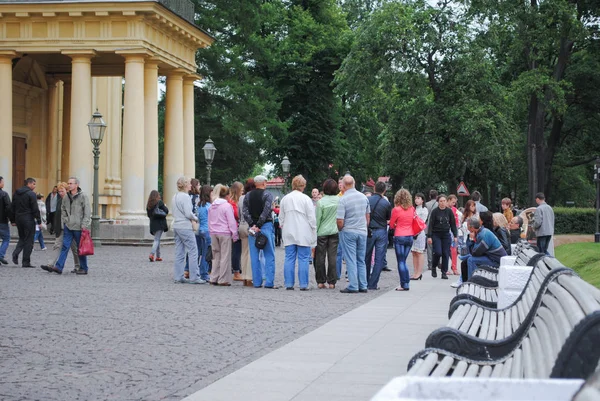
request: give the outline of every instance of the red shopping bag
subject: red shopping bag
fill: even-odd
[[[87,256],[94,255],[94,246],[91,237],[90,231],[84,228],[81,233],[81,237],[80,239],[78,252],[80,256]]]
[[[413,234],[414,235],[416,235],[423,231],[426,227],[426,225],[424,221],[415,213],[412,224]]]

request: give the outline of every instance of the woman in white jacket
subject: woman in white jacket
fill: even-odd
[[[309,262],[311,254],[311,248],[316,246],[317,239],[316,230],[316,219],[315,208],[310,197],[302,193],[306,186],[306,181],[301,174],[292,179],[292,187],[293,191],[285,196],[282,200],[280,206],[279,222],[282,228],[282,239],[285,247],[284,280],[285,286],[287,290],[293,290],[295,281],[295,271],[296,257],[298,260],[298,275],[300,290],[304,291],[308,290],[309,282]]]

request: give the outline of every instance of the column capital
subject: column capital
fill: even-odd
[[[184,84],[193,84],[193,82],[203,79],[201,78],[203,77],[197,74],[188,74],[183,76]]]
[[[168,78],[174,78],[183,79],[183,77],[189,72],[183,69],[174,69],[172,70],[166,71],[164,75]]]
[[[20,54],[15,51],[11,50],[0,50],[0,60],[5,61],[3,60],[11,61],[19,55]]]
[[[154,69],[158,70],[159,68],[159,63],[162,61],[157,57],[147,57],[145,61],[145,68],[150,69]]]
[[[146,58],[154,56],[154,53],[146,49],[142,48],[136,48],[132,49],[128,49],[116,50],[114,53],[123,57],[127,60],[129,58],[140,58],[138,57]]]
[[[76,60],[87,59],[91,61],[91,58],[98,56],[95,50],[64,50],[66,51],[61,51],[61,54],[65,55],[71,58],[72,60]]]

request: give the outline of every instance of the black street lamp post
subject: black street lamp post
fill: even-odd
[[[599,223],[600,217],[600,156],[597,156],[594,167],[594,180],[596,184],[596,226],[595,239],[595,243],[600,243],[600,227]]]
[[[284,174],[284,188],[287,193],[287,181],[290,170],[291,163],[286,155],[284,157],[281,163],[282,170]]]
[[[94,165],[93,203],[92,228],[91,232],[92,238],[95,244],[99,245],[99,222],[98,207],[99,197],[98,180],[99,158],[100,152],[99,147],[102,142],[107,126],[103,119],[101,114],[97,110],[93,114],[89,123],[87,124],[91,141],[93,145]]]
[[[203,149],[205,158],[205,161],[207,165],[207,185],[211,186],[211,165],[214,159],[215,154],[217,149],[216,148],[213,141],[209,137],[207,141],[205,143],[202,149]]]

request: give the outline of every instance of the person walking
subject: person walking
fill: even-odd
[[[396,291],[408,291],[410,284],[410,277],[408,268],[406,264],[406,260],[409,254],[413,244],[413,239],[414,231],[412,226],[416,211],[412,204],[412,196],[408,190],[402,188],[395,194],[394,201],[395,206],[392,212],[389,224],[391,230],[394,230],[394,245],[398,266],[398,270],[400,281],[400,286],[396,287]]]
[[[477,213],[480,214],[489,211],[487,207],[481,203],[481,195],[479,191],[474,191],[471,195],[471,200],[475,201]]]
[[[369,230],[371,235],[367,237],[367,244],[365,260],[368,289],[377,290],[377,286],[384,264],[384,256],[387,251],[388,235],[387,229],[393,207],[384,195],[387,189],[386,183],[379,181],[375,185],[375,193],[368,198],[370,206],[370,211]],[[375,253],[374,258],[373,271],[371,272],[373,253]]]
[[[301,292],[309,289],[309,263],[311,255],[311,248],[317,245],[317,232],[315,210],[312,199],[303,193],[306,186],[306,181],[302,175],[297,175],[292,180],[292,191],[281,199],[279,220],[282,228],[282,237],[285,250],[284,275],[285,288],[293,291],[295,282],[295,272],[296,258],[298,261],[298,279]]]
[[[83,229],[88,231],[91,223],[91,206],[86,193],[79,187],[81,181],[76,177],[72,176],[67,180],[68,191],[66,196],[62,198],[61,209],[61,222],[63,225],[63,243],[60,256],[54,266],[41,267],[42,269],[60,274],[61,275],[73,240],[79,246]],[[74,272],[78,275],[87,275],[88,271],[87,256],[79,256],[80,262],[80,268]]]
[[[54,222],[49,222],[54,228],[53,232],[55,236],[55,240],[49,260],[47,264],[40,267],[49,273],[53,272],[51,267],[56,265],[61,254],[64,236],[64,232],[62,222],[62,212],[61,214],[62,200],[67,194],[67,183],[61,182],[54,188],[57,188],[57,196],[55,213],[53,214]],[[76,273],[81,267],[78,252],[78,247],[76,241],[71,241],[70,250],[73,257],[74,265],[74,269],[71,273]]]
[[[166,218],[169,212],[167,207],[162,200],[160,194],[157,190],[152,190],[147,201],[147,214],[150,220],[150,232],[154,237],[153,245],[149,257],[150,263],[155,261],[160,262],[162,261],[160,249],[160,243],[163,233],[168,231],[168,226]]]
[[[425,221],[428,227],[430,223],[431,214],[433,209],[437,208],[438,204],[437,198],[438,196],[438,190],[429,190],[429,201],[425,203],[425,207],[428,212],[428,220]],[[432,270],[432,265],[433,257],[432,246],[427,241],[427,258],[428,270]]]
[[[344,289],[339,291],[343,293],[355,293],[359,292],[364,293],[368,292],[367,286],[365,256],[366,254],[367,230],[370,218],[370,209],[369,202],[366,196],[355,189],[355,181],[352,176],[346,175],[343,179],[343,183],[345,191],[340,200],[337,211],[337,222],[338,230],[342,233],[341,238],[344,259],[346,260],[346,267],[348,275],[349,285]]]
[[[52,190],[48,195],[45,200],[46,214],[46,219],[49,233],[52,234],[54,229],[53,224],[54,220],[54,216],[57,210],[57,202],[59,197],[58,190],[57,186],[54,186]]]
[[[36,231],[34,237],[34,243],[39,240],[40,247],[42,251],[46,251],[47,249],[44,241],[43,230],[47,228],[47,222],[46,218],[47,214],[45,203],[43,200],[43,196],[40,192],[36,196],[41,218],[41,224],[36,225]]]
[[[433,210],[429,219],[429,224],[427,230],[428,244],[432,246],[433,253],[432,270],[432,277],[437,277],[437,269],[440,257],[442,258],[441,279],[448,279],[447,275],[450,255],[450,241],[451,243],[450,230],[454,236],[454,242],[458,241],[458,233],[454,214],[447,204],[447,196],[443,194],[438,196],[438,207]]]
[[[229,187],[222,185],[219,190],[218,198],[214,199],[210,207],[208,215],[209,231],[211,237],[212,251],[212,268],[210,278],[210,283],[214,285],[225,286],[231,286],[232,278],[232,242],[238,242],[238,228],[231,205],[228,203]]]
[[[544,193],[540,192],[536,194],[535,200],[537,205],[534,215],[533,222],[533,228],[534,228],[537,240],[537,246],[540,253],[545,253],[546,255],[550,255],[548,251],[549,244],[554,232],[555,218],[553,209],[545,201],[545,197]]]
[[[250,227],[249,231],[254,234],[249,236],[249,247],[253,276],[253,284],[256,289],[262,287],[262,280],[263,270],[259,256],[259,248],[256,247],[256,236],[260,233],[263,233],[265,242],[263,250],[264,261],[265,283],[264,288],[271,289],[276,289],[280,287],[274,285],[275,273],[275,263],[274,240],[272,210],[273,196],[270,192],[266,191],[266,187],[267,177],[259,175],[254,178],[256,188],[249,193],[244,199],[243,210],[243,214]]]
[[[255,188],[254,181],[252,178],[248,178],[244,186],[244,191],[238,202],[238,211],[240,218],[240,223],[238,229],[238,233],[241,244],[241,264],[243,283],[244,286],[253,287],[252,274],[252,269],[250,261],[250,257],[248,239],[249,224],[245,219],[243,215],[243,209],[244,199],[247,194]]]
[[[18,189],[13,196],[12,209],[11,214],[14,215],[16,225],[18,230],[19,240],[12,254],[12,260],[15,265],[18,265],[18,255],[23,251],[22,262],[22,267],[27,268],[33,268],[30,259],[33,249],[36,226],[41,224],[41,217],[35,192],[36,184],[36,180],[32,178],[26,178],[24,186]]]
[[[173,197],[171,203],[171,210],[173,217],[173,221],[172,225],[174,236],[175,245],[174,276],[174,283],[204,284],[207,282],[199,277],[199,270],[197,262],[198,258],[196,241],[192,221],[198,222],[198,218],[192,211],[192,203],[188,194],[191,189],[191,184],[189,180],[182,176],[177,181],[178,192]],[[186,261],[186,252],[189,257],[189,281],[184,278],[184,273]]]
[[[0,239],[2,242],[0,245],[0,263],[6,265],[9,263],[5,258],[6,252],[8,249],[10,241],[10,227],[9,222],[11,218],[11,202],[9,194],[3,190],[4,186],[4,178],[0,175]]]
[[[414,240],[411,250],[413,258],[413,276],[409,279],[414,280],[421,280],[425,260],[426,242],[426,230],[422,230]],[[417,216],[425,223],[428,219],[428,210],[424,206],[424,196],[422,193],[418,193],[414,197],[415,209]]]
[[[318,288],[325,288],[325,283],[327,283],[330,289],[334,289],[338,279],[336,264],[339,236],[336,221],[337,209],[340,199],[337,195],[339,190],[336,181],[332,179],[327,179],[323,184],[323,191],[324,195],[317,203],[316,213],[317,235],[317,244],[315,252],[315,276]],[[327,271],[325,264],[327,258]]]

